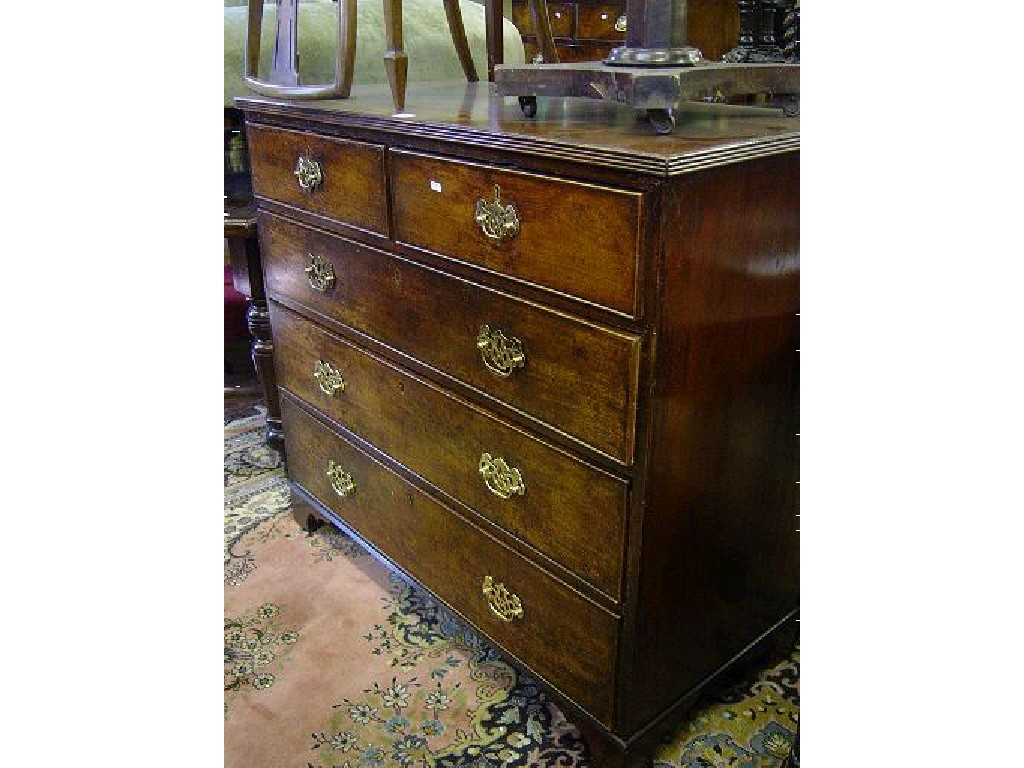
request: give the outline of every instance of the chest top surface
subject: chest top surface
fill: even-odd
[[[630,107],[592,99],[539,99],[537,117],[524,118],[515,97],[496,97],[491,84],[454,82],[438,83],[422,82],[410,87],[405,113],[395,115],[387,86],[376,85],[354,86],[351,99],[306,102],[243,96],[235,101],[245,112],[350,128],[396,133],[577,161],[659,176],[681,173],[724,158],[737,159],[797,150],[799,146],[799,118],[743,114],[736,110],[723,110],[716,105],[695,104],[679,113],[674,133],[659,137]]]

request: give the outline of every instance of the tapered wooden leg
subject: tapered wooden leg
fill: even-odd
[[[342,47],[336,60],[336,81],[339,85],[339,94],[341,98],[349,98],[353,79],[357,34],[357,7],[356,0],[341,0],[342,4],[338,16],[338,45]]]
[[[554,44],[546,0],[529,0],[529,7],[534,31],[538,42],[538,46],[544,63],[559,63],[559,57]]]
[[[396,112],[404,112],[405,102],[407,79],[408,59],[403,47],[402,12],[402,0],[384,0],[384,18],[387,49],[384,55],[384,63],[388,78]]]
[[[479,80],[470,51],[463,22],[459,0],[443,0],[448,24],[452,39],[467,81],[475,83]]]
[[[503,23],[502,4],[500,0],[484,0],[485,12],[485,27],[488,56],[487,70],[488,69],[488,81],[494,81],[494,66],[503,63]]]

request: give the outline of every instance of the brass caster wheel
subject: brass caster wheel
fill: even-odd
[[[675,127],[676,121],[672,111],[668,109],[649,109],[647,112],[647,117],[650,123],[658,135],[666,135],[672,133]]]
[[[532,118],[536,116],[537,110],[537,96],[519,96],[518,100],[520,108],[524,116],[528,118]]]

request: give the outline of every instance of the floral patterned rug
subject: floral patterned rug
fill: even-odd
[[[488,766],[590,766],[587,749],[577,730],[531,678],[516,672],[500,654],[428,596],[400,580],[345,535],[327,525],[308,536],[294,520],[280,453],[264,444],[264,407],[232,398],[225,406],[224,675],[225,765],[229,768],[484,768]],[[798,716],[798,650],[709,695],[656,756],[654,768],[774,768],[783,764],[796,731]]]

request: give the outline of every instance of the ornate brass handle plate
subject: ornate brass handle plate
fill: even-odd
[[[344,390],[346,384],[340,372],[329,363],[319,359],[315,364],[313,376],[317,381],[320,389],[327,395],[334,395],[336,392]]]
[[[514,495],[525,495],[525,486],[520,471],[514,467],[510,467],[502,457],[493,457],[486,452],[481,455],[479,466],[479,471],[490,491],[501,498],[507,499]]]
[[[320,256],[309,253],[309,259],[310,263],[304,270],[311,286],[315,290],[325,293],[331,289],[335,283],[335,275],[332,264],[327,260]]]
[[[627,32],[627,16],[624,14],[618,17],[614,25],[614,29],[619,32]]]
[[[495,582],[490,575],[484,577],[482,585],[482,591],[492,612],[501,620],[507,622],[523,618],[524,612],[520,598],[506,588],[504,584]]]
[[[304,154],[299,157],[297,163],[294,173],[298,181],[299,186],[304,192],[311,193],[323,183],[323,175],[321,167],[318,162],[308,155]]]
[[[351,475],[344,470],[331,459],[326,473],[334,490],[340,497],[344,498],[355,492],[356,488],[354,481]]]
[[[482,359],[486,367],[493,373],[501,377],[509,377],[514,369],[525,367],[526,358],[522,343],[518,338],[505,336],[501,330],[491,330],[487,324],[481,326],[477,339],[477,346],[480,351]]]
[[[502,205],[500,186],[494,185],[494,201],[488,201],[483,198],[477,200],[475,210],[475,220],[488,238],[496,242],[513,239],[520,231],[520,222],[518,214],[513,204]]]

